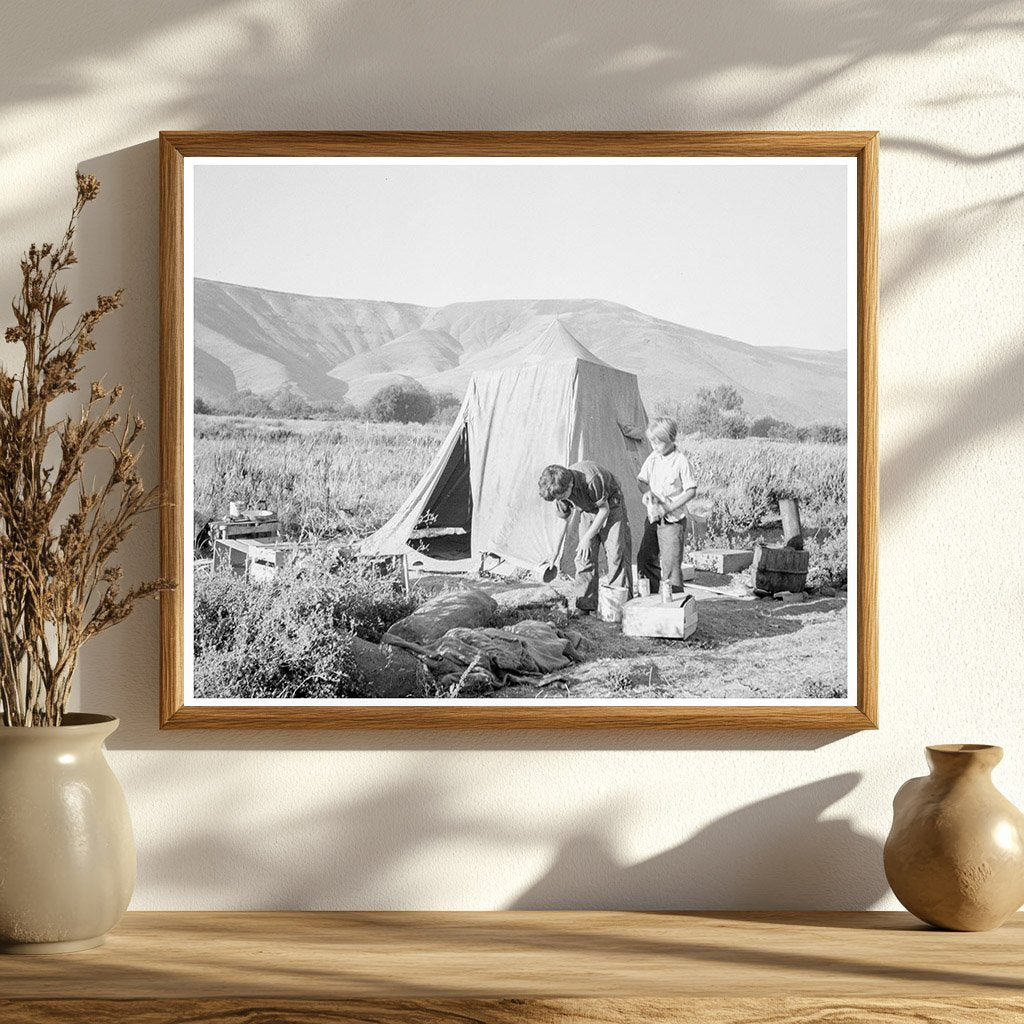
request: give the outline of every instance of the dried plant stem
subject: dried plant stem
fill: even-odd
[[[101,319],[120,306],[122,292],[97,297],[97,305],[81,314],[68,331],[57,328],[57,317],[71,303],[58,275],[77,261],[72,245],[80,213],[100,190],[94,177],[78,174],[76,203],[60,244],[32,245],[21,262],[22,286],[11,306],[16,323],[5,331],[6,343],[22,345],[25,354],[19,375],[0,370],[0,697],[4,725],[58,725],[67,707],[79,652],[84,642],[130,615],[136,601],[170,586],[165,580],[154,580],[120,591],[121,568],[110,561],[139,516],[159,505],[158,491],[145,489],[137,471],[144,421],[129,408],[124,415],[114,410],[124,391],[119,384],[108,393],[101,382],[93,381],[80,415],[49,422],[50,405],[62,396],[76,392],[84,355],[95,348],[92,333]],[[100,488],[84,484],[84,463],[93,452],[110,456],[110,472]],[[77,500],[69,496],[77,485]]]

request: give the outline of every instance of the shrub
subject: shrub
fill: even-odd
[[[825,585],[838,588],[846,586],[848,578],[848,565],[847,534],[845,530],[839,534],[819,539],[813,536],[805,537],[805,549],[810,552],[810,563],[807,582],[808,586],[816,588]]]
[[[800,503],[802,520],[806,528],[834,534],[845,531],[847,514],[846,452],[839,446],[754,439],[738,440],[707,440],[686,442],[682,446],[691,462],[698,484],[697,511],[707,508],[709,530],[720,536],[736,535],[756,528],[764,521],[777,521],[777,502],[780,497],[795,497]]]
[[[309,401],[289,383],[268,394],[257,394],[247,390],[240,391],[228,400],[218,403],[196,398],[193,409],[198,415],[241,416],[249,418],[278,418],[316,420],[349,420],[359,418],[359,412],[353,404],[342,399],[334,401]]]
[[[748,423],[741,413],[733,411],[720,411],[718,417],[717,436],[725,438],[738,439],[747,437],[749,433]]]
[[[451,424],[455,419],[457,412],[461,408],[462,400],[458,397],[448,392],[430,392],[434,405],[434,411],[430,422],[438,423]]]
[[[699,484],[695,511],[707,517],[707,536],[704,546],[737,546],[770,539],[763,532],[778,530],[778,499],[786,496],[799,500],[806,548],[811,552],[809,586],[845,586],[847,569],[847,497],[846,450],[841,446],[810,442],[804,443],[749,438],[741,441],[713,440],[689,441],[683,445]]]
[[[396,383],[383,388],[371,398],[366,407],[366,416],[374,422],[428,423],[433,415],[435,407],[434,400],[426,389],[417,384]]]
[[[234,401],[225,411],[248,417],[260,417],[269,415],[269,403],[265,398],[250,391],[243,391],[238,393]]]
[[[782,421],[770,415],[767,415],[756,418],[751,422],[748,435],[752,437],[765,438],[772,436],[772,430],[784,429],[786,432],[792,429],[791,424]]]
[[[270,395],[268,402],[269,412],[273,415],[288,418],[298,419],[307,418],[310,407],[305,398],[291,387],[286,385],[279,388]]]
[[[344,400],[331,402],[323,401],[310,403],[306,418],[318,420],[356,420],[360,418],[360,413],[356,406]]]
[[[700,387],[692,398],[682,404],[674,406],[674,416],[677,420],[681,433],[686,434],[698,433],[708,437],[722,437],[739,438],[747,436],[749,429],[743,410],[743,397],[733,385],[722,384],[714,388]]]
[[[382,574],[324,544],[264,582],[255,583],[226,570],[196,575],[194,608],[195,696],[241,699],[261,697],[320,698],[353,695],[351,641],[355,635],[376,643],[389,626],[411,612],[416,602],[397,589],[395,576]]]
[[[820,423],[814,425],[810,428],[811,438],[815,441],[828,444],[846,444],[848,439],[848,430],[845,425]]]
[[[196,579],[194,646],[195,650],[195,692],[197,697],[225,697],[237,699],[260,697],[321,698],[336,696],[350,673],[351,633],[336,620],[328,588],[308,582],[287,586],[282,579],[258,586],[226,570]]]
[[[819,423],[807,426],[797,426],[766,414],[752,421],[749,428],[749,437],[764,437],[780,440],[834,444],[845,444],[848,436],[846,425]]]
[[[798,439],[796,427],[789,423],[784,421],[778,421],[768,428],[767,437],[774,440],[795,441]]]

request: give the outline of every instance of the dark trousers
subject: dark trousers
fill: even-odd
[[[608,586],[626,587],[632,597],[631,540],[629,525],[625,507],[621,505],[611,509],[602,529],[591,542],[584,558],[576,558],[575,597],[577,609],[593,611],[597,609],[599,584],[598,567],[599,548],[604,545],[608,567]],[[588,531],[594,519],[594,514],[580,512],[579,523],[580,537]]]
[[[637,556],[637,568],[638,576],[645,577],[651,581],[652,592],[656,591],[663,580],[671,581],[674,589],[683,589],[683,583],[681,566],[683,557],[686,528],[686,519],[678,523],[664,523],[659,520],[653,523],[647,520]]]

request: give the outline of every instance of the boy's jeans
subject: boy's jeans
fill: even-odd
[[[637,571],[639,576],[648,578],[651,582],[652,592],[656,591],[663,580],[671,581],[674,589],[683,590],[683,583],[681,567],[687,525],[685,517],[680,523],[663,523],[660,519],[654,523],[647,521],[645,525],[645,531],[638,550]]]
[[[623,503],[616,508],[610,509],[609,515],[599,535],[592,541],[586,559],[576,559],[575,597],[577,609],[595,611],[598,606],[599,577],[598,572],[598,554],[600,546],[604,545],[608,567],[608,585],[627,588],[632,597],[631,538],[627,514]],[[588,530],[595,519],[593,514],[581,512],[579,526],[580,536]]]

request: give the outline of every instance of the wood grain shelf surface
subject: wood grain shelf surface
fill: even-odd
[[[936,932],[903,913],[634,913],[600,912],[411,913],[135,913],[129,914],[101,948],[65,956],[0,957],[0,1020],[6,1022],[197,1022],[282,1024],[332,1021],[465,1022],[775,1022],[1024,1021],[1024,914],[993,933]]]

